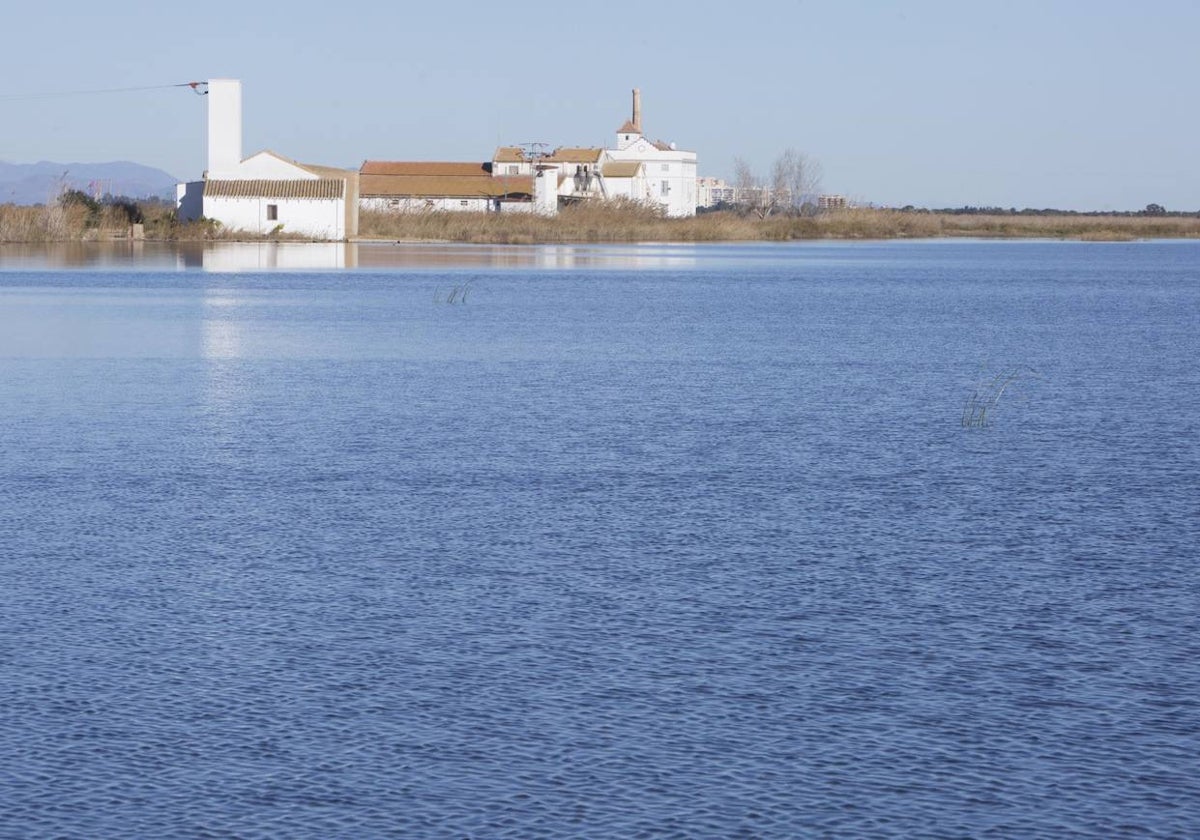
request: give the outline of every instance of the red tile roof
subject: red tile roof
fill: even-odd
[[[559,147],[544,159],[547,163],[598,163],[603,153],[603,148]]]
[[[409,197],[500,197],[508,195],[532,195],[533,190],[532,175],[492,176],[487,174],[470,176],[380,175],[362,174],[359,194],[364,197],[402,198]]]
[[[344,196],[346,183],[345,179],[320,178],[316,179],[272,180],[253,179],[241,180],[208,180],[204,182],[204,195],[211,197],[243,198],[306,199],[340,199]]]
[[[522,149],[518,147],[498,147],[493,157],[493,162],[514,163],[525,162],[527,159]]]
[[[419,162],[391,161],[365,161],[359,171],[363,175],[410,176],[478,176],[488,173],[489,165],[484,163],[423,161]]]

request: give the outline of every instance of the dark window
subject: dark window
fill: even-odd
[[[278,206],[275,204],[267,204],[267,220],[272,221],[276,221],[278,218]]]

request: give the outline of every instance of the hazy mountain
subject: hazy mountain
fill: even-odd
[[[102,163],[60,163],[43,161],[32,164],[15,164],[0,162],[0,204],[9,203],[25,205],[45,203],[59,194],[63,188],[81,190],[90,194],[111,194],[136,198],[155,197],[174,199],[177,178],[161,170],[135,163],[122,161]]]

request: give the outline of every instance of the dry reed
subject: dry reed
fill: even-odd
[[[627,202],[566,207],[555,217],[546,218],[527,213],[388,212],[361,210],[359,239],[511,244],[586,242],[678,242],[779,241],[813,239],[875,239],[955,237],[1075,239],[1089,241],[1124,241],[1149,238],[1200,238],[1200,216],[1098,216],[1063,214],[1027,215],[958,214],[878,209],[851,209],[832,211],[809,217],[778,216],[759,219],[731,212],[712,212],[688,218],[668,218],[646,206]],[[104,207],[98,218],[89,218],[83,207],[53,204],[45,206],[0,205],[0,242],[23,243],[109,239],[126,236],[130,226],[117,207]],[[225,228],[212,222],[179,223],[170,204],[142,204],[145,237],[150,240],[179,241],[306,239],[290,234],[258,235]]]
[[[666,218],[646,208],[593,205],[566,208],[556,217],[546,218],[524,213],[497,214],[440,212],[396,213],[363,210],[360,216],[360,238],[401,240],[515,244],[570,242],[619,242],[642,241],[685,242],[827,239],[941,238],[945,237],[1074,239],[1094,241],[1123,241],[1146,238],[1200,238],[1200,217],[1142,217],[1062,215],[998,215],[913,212],[879,209],[854,209],[834,211],[810,217],[770,217],[761,220],[729,212],[715,212],[682,219]]]

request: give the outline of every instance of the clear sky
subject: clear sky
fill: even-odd
[[[357,167],[363,159],[486,160],[497,144],[607,145],[628,113],[631,88],[642,88],[645,133],[699,152],[700,174],[729,177],[737,156],[764,172],[778,153],[790,146],[821,162],[823,190],[888,205],[957,206],[962,204],[1136,210],[1152,202],[1173,209],[1200,210],[1200,114],[1194,90],[1200,81],[1200,3],[1195,0],[1007,0],[1003,4],[955,1],[769,0],[598,3],[412,2],[113,2],[45,1],[9,4],[0,40],[0,159],[7,162],[132,160],[196,179],[205,165],[205,100],[183,89],[35,98],[26,94],[153,85],[227,76],[244,81],[244,153],[267,148],[306,162]]]

